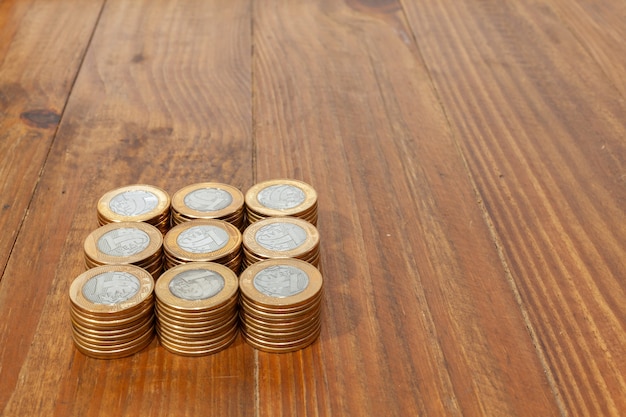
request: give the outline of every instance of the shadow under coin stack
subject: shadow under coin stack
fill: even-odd
[[[154,338],[154,281],[151,275],[141,268],[130,265],[117,265],[113,266],[103,266],[88,270],[77,277],[70,286],[72,334],[74,342],[78,350],[88,356],[101,359],[114,359],[131,355],[147,347]]]
[[[109,223],[120,222],[144,222],[153,225],[164,234],[169,230],[170,224],[170,197],[165,191],[157,187],[149,185],[137,184],[118,188],[105,193],[100,199],[97,204],[98,221],[101,226]]]
[[[320,258],[320,236],[315,226],[304,220],[292,217],[274,217],[260,220],[247,227],[243,234],[243,250],[244,258],[242,262],[242,268],[246,268],[254,263],[267,259],[275,259],[294,258],[302,260],[318,267]]]
[[[162,271],[163,265],[162,254],[163,236],[157,228],[147,223],[135,222],[121,222],[119,223],[110,223],[100,227],[89,234],[84,242],[84,248],[85,262],[88,269],[103,265],[130,264],[140,267],[148,271],[156,281]]]
[[[240,294],[240,316],[242,332],[245,340],[252,346],[262,351],[278,353],[295,351],[303,348],[314,342],[320,334],[321,324],[320,316],[323,281],[320,271],[307,262],[295,259],[270,259],[253,264],[242,273],[239,280]]]
[[[281,217],[288,216],[300,218],[309,222],[314,225],[317,225],[318,214],[317,211],[317,194],[313,187],[304,182],[291,179],[277,179],[259,183],[254,185],[246,192],[245,197],[247,219],[248,225],[264,218],[273,217]]]
[[[178,265],[190,262],[215,262],[226,266],[236,273],[240,271],[242,255],[241,251],[242,233],[233,225],[225,221],[212,219],[213,220],[194,220],[176,225],[165,235],[163,247],[164,251],[164,264],[166,270]]]
[[[229,346],[238,335],[238,317],[237,312],[238,290],[238,278],[230,269],[220,264],[208,262],[195,262],[177,266],[165,272],[156,284],[155,292],[156,298],[157,334],[162,345],[170,352],[186,356],[199,356],[215,353]]]
[[[245,221],[244,198],[242,191],[230,185],[220,183],[208,182],[190,185],[185,187],[176,192],[172,197],[172,205],[171,222],[172,226],[188,221],[198,219],[216,219],[223,220],[234,225],[241,231],[245,228]]]

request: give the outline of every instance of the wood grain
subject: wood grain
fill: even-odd
[[[616,88],[624,74],[619,48],[609,55],[609,46],[597,50],[607,54],[601,59],[589,53],[589,45],[598,43],[596,15],[583,13],[580,6],[571,7],[567,21],[588,29],[575,35],[570,24],[551,11],[564,5],[559,2],[508,3],[442,2],[434,3],[406,2],[406,9],[456,138],[463,152],[501,246],[505,260],[536,333],[537,344],[546,360],[567,415],[623,415],[626,409],[626,385],[625,288],[622,274],[626,270],[625,161],[626,149],[624,119],[626,107]],[[619,29],[608,24],[606,34]]]
[[[0,211],[0,228],[3,232],[0,242],[0,273],[1,277],[23,220],[25,216],[43,164],[47,156],[66,102],[97,19],[102,4],[101,0],[55,2],[33,1],[3,1],[0,5]]]
[[[559,415],[558,404],[551,391],[478,204],[464,164],[398,2],[288,2],[268,1],[254,7],[254,96],[257,175],[260,180],[284,176],[300,178],[316,186],[320,195],[320,227],[324,248],[322,263],[326,279],[322,337],[312,350],[279,357],[259,352],[259,414],[265,415]]]
[[[228,415],[251,415],[254,409],[254,369],[252,349],[239,340],[226,352],[193,361],[170,354],[154,342],[146,351],[127,359],[104,361],[87,358],[74,350],[70,335],[68,287],[72,280],[83,270],[82,241],[97,226],[95,208],[98,197],[111,188],[134,183],[156,184],[171,193],[188,184],[210,180],[226,182],[245,189],[252,183],[249,3],[240,1],[113,1],[106,3],[31,204],[29,214],[18,237],[0,287],[0,317],[1,409],[6,416],[127,416],[138,415],[195,416],[214,408]]]

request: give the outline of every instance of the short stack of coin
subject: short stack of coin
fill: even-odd
[[[320,258],[320,238],[317,228],[307,221],[292,217],[273,217],[260,220],[247,227],[243,234],[243,240],[242,244],[244,257],[241,267],[246,268],[256,262],[267,259],[297,258],[318,267]]]
[[[70,313],[72,325],[72,334],[75,345],[79,351],[91,357],[103,359],[112,359],[128,356],[138,352],[148,346],[154,337],[154,280],[147,271],[132,265],[99,266],[81,274],[71,284],[69,293],[71,302]]]
[[[263,182],[254,185],[246,192],[245,197],[247,220],[249,225],[261,219],[269,217],[280,217],[289,216],[303,219],[316,226],[318,217],[317,206],[317,194],[314,188],[308,184],[301,181],[290,179],[277,179]]]
[[[178,265],[190,262],[215,262],[226,266],[236,273],[240,270],[242,257],[241,250],[242,234],[236,227],[226,221],[213,219],[206,220],[195,220],[184,222],[173,227],[164,237],[164,265],[166,270]]]
[[[100,227],[89,234],[84,243],[85,264],[88,269],[103,265],[130,264],[138,266],[146,270],[156,279],[161,274],[163,265],[162,254],[163,235],[157,228],[146,223],[136,222],[122,222],[120,223],[110,223]]]
[[[191,356],[207,355],[224,349],[232,343],[238,334],[238,278],[230,269],[220,264],[209,262],[193,262],[174,267],[165,272],[160,278],[155,287],[157,324],[156,328],[161,344],[169,351],[180,355]]]
[[[294,259],[271,259],[258,262],[247,268],[240,276],[240,316],[242,333],[246,341],[252,346],[260,350],[278,353],[299,350],[311,344],[318,338],[321,328],[321,319],[320,315],[323,283],[322,276],[318,269],[306,262]]]
[[[241,231],[243,231],[245,224],[244,195],[238,188],[226,184],[211,182],[205,182],[190,185],[178,190],[172,197],[172,204],[171,225],[174,226],[180,223],[196,219],[218,219],[226,221],[232,224]]]
[[[100,199],[97,204],[98,221],[100,225],[117,222],[145,222],[157,227],[163,235],[169,230],[170,224],[170,198],[168,194],[160,188],[151,185],[139,184],[117,188],[107,192]]]

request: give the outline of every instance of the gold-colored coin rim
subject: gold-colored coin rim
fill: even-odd
[[[319,338],[321,331],[321,327],[318,332],[314,333],[299,343],[291,344],[282,344],[274,345],[261,342],[247,334],[242,328],[241,333],[244,341],[254,348],[269,353],[287,353],[301,350],[313,344]]]
[[[118,222],[143,222],[152,223],[149,221],[156,218],[160,219],[165,216],[169,212],[171,201],[169,194],[164,190],[156,186],[145,184],[134,184],[113,189],[105,193],[99,200],[97,204],[97,210],[99,217],[103,220],[108,220],[107,223]],[[152,210],[143,214],[135,216],[126,216],[118,214],[111,209],[109,205],[113,198],[122,193],[136,190],[150,192],[156,196],[158,201],[157,206]]]
[[[274,179],[260,182],[249,188],[245,194],[245,202],[247,209],[266,217],[271,216],[279,216],[292,215],[296,217],[298,213],[306,212],[317,205],[317,193],[312,186],[305,182],[293,179]],[[288,185],[296,187],[303,191],[305,198],[303,202],[297,206],[289,209],[275,209],[264,206],[258,199],[258,195],[263,189],[277,185]]]
[[[217,353],[224,350],[232,344],[236,339],[239,333],[238,331],[233,334],[231,338],[224,341],[223,344],[218,344],[215,346],[205,349],[181,349],[174,346],[170,345],[165,341],[159,339],[160,344],[167,350],[171,353],[182,356],[193,357],[204,356]]]
[[[293,217],[284,217],[278,218],[277,217],[260,220],[249,226],[244,231],[242,244],[244,249],[258,258],[301,258],[310,256],[309,254],[315,251],[319,248],[320,240],[320,236],[317,228],[307,221]],[[305,231],[306,235],[305,241],[297,247],[289,250],[279,251],[270,249],[257,242],[256,237],[257,233],[263,228],[273,224],[291,224],[301,228]]]
[[[165,271],[156,282],[155,287],[155,294],[158,301],[175,310],[190,311],[204,311],[216,308],[231,300],[238,292],[239,288],[238,277],[230,268],[221,264],[213,262],[193,262],[179,265]],[[198,300],[188,300],[180,298],[171,292],[169,286],[172,280],[182,273],[195,270],[203,270],[216,273],[221,276],[224,281],[224,287],[216,294],[206,299]]]
[[[129,348],[125,350],[123,349],[115,351],[103,351],[98,349],[94,349],[86,348],[79,344],[74,341],[74,345],[78,351],[87,356],[97,359],[117,359],[127,357],[135,354],[143,350],[149,346],[154,339],[155,334],[153,333],[151,338],[149,338],[142,344]]]
[[[133,265],[105,265],[88,270],[79,275],[72,283],[69,290],[70,299],[72,303],[83,311],[97,314],[110,312],[113,316],[117,313],[121,315],[124,310],[131,309],[135,307],[151,296],[153,292],[155,283],[153,278],[148,272],[143,269]],[[140,289],[136,294],[124,302],[112,305],[100,304],[93,303],[84,296],[82,292],[82,288],[87,281],[96,276],[108,272],[126,272],[136,277],[140,283]]]
[[[222,220],[214,219],[198,219],[176,225],[169,230],[164,239],[163,247],[166,257],[180,261],[179,263],[196,261],[209,262],[236,255],[240,250],[242,238],[241,233],[236,227],[229,223]],[[180,234],[186,230],[198,226],[212,226],[221,228],[227,232],[229,239],[225,246],[215,251],[198,253],[189,252],[179,246],[177,240]]]
[[[258,305],[277,308],[295,306],[308,303],[313,298],[322,290],[323,284],[323,279],[319,270],[312,265],[304,261],[291,258],[289,259],[270,259],[261,261],[249,266],[241,273],[239,282],[240,292],[249,300]],[[309,282],[306,288],[297,294],[282,298],[270,296],[260,292],[254,285],[253,281],[256,275],[267,268],[274,267],[281,265],[290,266],[301,270],[308,276]]]
[[[90,260],[95,264],[103,265],[124,264],[132,264],[149,262],[161,252],[163,243],[163,235],[161,231],[154,226],[147,223],[137,222],[119,222],[115,223],[110,223],[100,227],[90,233],[84,241],[83,245],[85,257]],[[141,251],[129,256],[115,256],[109,255],[100,251],[97,246],[98,240],[107,233],[117,229],[123,228],[128,228],[137,229],[147,234],[150,240],[147,247]]]
[[[188,218],[201,219],[221,219],[243,211],[244,207],[244,196],[242,191],[232,185],[215,182],[203,182],[185,186],[173,194],[172,199],[172,209],[180,215]],[[195,190],[213,188],[225,191],[231,195],[232,201],[228,206],[222,209],[210,212],[199,211],[187,206],[184,200],[187,195]]]

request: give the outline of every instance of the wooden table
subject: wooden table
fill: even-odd
[[[626,8],[623,1],[561,0],[510,1],[436,0],[4,0],[0,5],[0,406],[2,416],[462,416],[626,416]],[[95,206],[100,195],[113,188],[134,183],[154,184],[170,192],[200,181],[221,181],[245,190],[259,181],[283,177],[305,180],[319,192],[319,218],[325,286],[322,334],[312,346],[294,353],[272,354],[254,350],[240,337],[224,352],[195,359],[170,354],[156,340],[145,350],[126,359],[95,360],[78,353],[71,340],[68,287],[84,269],[82,242],[97,225]]]

